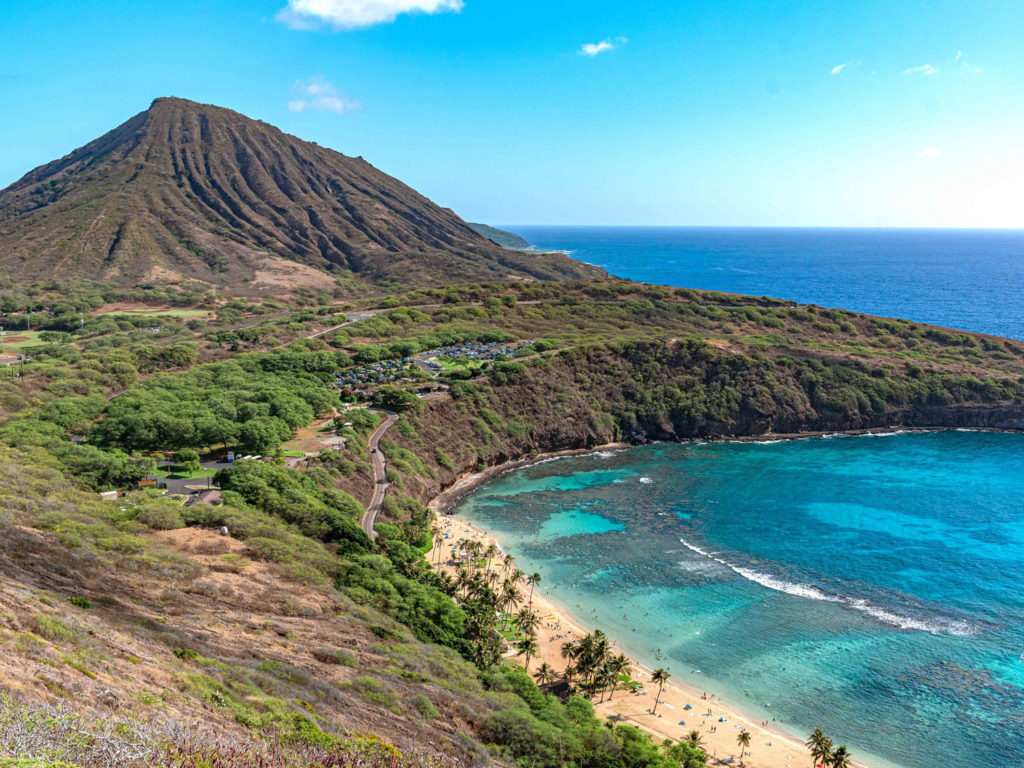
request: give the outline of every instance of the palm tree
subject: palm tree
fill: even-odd
[[[624,654],[620,654],[611,658],[608,663],[609,668],[612,675],[612,682],[609,700],[612,698],[614,693],[618,686],[621,676],[629,676],[632,670],[628,659]]]
[[[612,685],[615,679],[609,662],[605,661],[598,668],[595,673],[594,680],[594,688],[601,693],[601,698],[598,702],[603,701],[604,692]]]
[[[658,668],[652,673],[651,682],[659,684],[659,689],[655,704],[652,710],[651,714],[655,714],[665,683],[669,680],[671,676],[664,668]]]
[[[541,582],[542,578],[539,573],[534,573],[526,578],[526,582],[530,587],[530,591],[527,604],[532,605],[532,597],[535,586]]]
[[[517,624],[521,630],[532,637],[535,633],[540,621],[537,615],[532,612],[529,608],[524,608],[516,615],[516,620]]]
[[[741,752],[740,761],[741,767],[744,763],[744,756],[747,748],[749,747],[751,739],[751,735],[749,731],[743,730],[737,736],[737,741]]]
[[[525,657],[525,667],[528,671],[531,659],[539,653],[539,645],[534,637],[527,635],[518,641],[515,645],[516,650]]]
[[[832,768],[850,768],[852,765],[852,758],[845,745],[841,745],[832,752],[828,765]]]
[[[687,738],[688,743],[694,747],[703,749],[703,740],[701,734],[696,730],[692,730],[689,734]]]
[[[540,684],[545,685],[553,682],[555,675],[554,669],[547,662],[543,662],[534,676]]]
[[[576,644],[573,657],[576,663],[576,667],[584,685],[588,683],[592,675],[596,670],[595,641],[593,635],[587,634]]]
[[[567,660],[571,660],[576,658],[578,654],[578,645],[570,641],[564,641],[560,647],[561,657]]]
[[[819,728],[816,728],[805,743],[809,750],[815,764],[820,764],[827,765],[831,759],[833,743]]]
[[[471,564],[475,571],[479,569],[479,560],[483,551],[483,546],[479,541],[473,540],[467,546],[467,552],[471,560]]]
[[[435,559],[439,564],[440,558],[441,546],[443,542],[443,535],[441,530],[439,527],[433,526],[432,531],[435,553]]]
[[[517,593],[515,585],[510,578],[505,578],[500,588],[498,602],[498,606],[505,616],[502,624],[504,630],[511,610],[514,606],[516,602]]]

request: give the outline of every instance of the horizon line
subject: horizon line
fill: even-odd
[[[664,229],[706,229],[815,230],[907,231],[974,232],[1017,232],[1024,233],[1024,226],[990,227],[924,226],[894,225],[890,226],[874,225],[807,225],[713,224],[580,224],[526,223],[504,224],[497,223],[489,225],[499,228],[526,227],[594,228],[619,229],[631,228]]]

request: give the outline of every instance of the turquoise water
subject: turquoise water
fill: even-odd
[[[760,443],[657,445],[547,462],[503,475],[462,500],[456,513],[493,533],[525,572],[540,571],[544,590],[586,626],[602,628],[648,666],[666,666],[675,675],[802,736],[818,726],[871,763],[909,768],[980,764],[1024,767],[1024,436],[967,432],[933,432]]]

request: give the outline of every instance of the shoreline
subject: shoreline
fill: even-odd
[[[697,687],[692,677],[674,674],[664,687],[661,697],[657,698],[657,686],[650,683],[651,669],[626,650],[614,637],[608,636],[609,644],[614,653],[624,653],[629,659],[633,671],[631,677],[644,686],[639,694],[623,689],[617,690],[611,699],[593,700],[595,716],[602,720],[614,716],[621,723],[634,725],[662,740],[684,741],[692,730],[699,732],[711,766],[739,765],[736,736],[741,728],[750,732],[752,736],[749,752],[744,758],[747,768],[804,768],[813,763],[809,753],[801,740],[775,723],[759,720],[731,702],[724,701],[712,692]],[[559,651],[563,640],[578,639],[594,630],[544,590],[534,591],[531,607],[541,620],[537,635],[540,654],[529,664],[531,674],[545,661],[560,673],[566,665]],[[500,547],[500,543],[488,532],[452,514],[442,517],[443,530],[455,540],[473,539]],[[523,664],[514,653],[505,656]],[[649,713],[657,699],[657,714]],[[870,768],[860,761],[853,764],[860,768]],[[729,763],[721,762],[728,757],[735,758]],[[429,561],[434,549],[426,555]],[[449,570],[442,563],[441,570]]]
[[[744,760],[749,768],[798,768],[814,764],[809,752],[799,738],[771,720],[766,722],[752,716],[732,701],[727,702],[699,688],[692,676],[672,676],[658,702],[658,714],[649,713],[658,692],[650,683],[651,669],[625,650],[612,636],[608,641],[616,653],[624,653],[630,660],[635,680],[646,679],[647,688],[640,694],[620,690],[609,700],[594,704],[596,716],[602,719],[612,716],[638,727],[658,737],[681,741],[693,730],[700,732],[710,765],[737,765],[739,760],[736,735],[742,727],[753,735],[750,750]],[[556,459],[628,449],[638,444],[615,442],[587,448],[540,453],[459,476],[454,483],[429,501],[428,507],[436,512],[447,534],[494,544],[504,553],[501,543],[489,532],[454,515],[451,511],[463,498],[484,483],[506,473]],[[574,617],[571,611],[551,596],[547,589],[537,589],[533,595],[533,608],[542,621],[537,633],[541,653],[531,665],[531,672],[544,661],[560,672],[566,666],[560,655],[560,640],[580,637],[594,630]],[[835,437],[878,436],[917,432],[958,431],[1012,433],[1016,431],[987,428],[911,427],[887,427],[837,431],[829,431],[686,440],[678,442],[731,442],[758,443]],[[856,759],[852,764],[858,768],[878,768]],[[687,718],[684,725],[673,720],[676,715]],[[429,563],[434,552],[433,548],[425,556]],[[730,755],[734,760],[729,763],[721,762]]]
[[[541,463],[568,457],[589,455],[605,451],[616,451],[656,444],[719,443],[755,443],[759,444],[810,439],[826,439],[834,437],[883,436],[910,433],[953,432],[974,432],[1008,434],[1024,434],[1024,431],[986,427],[939,427],[892,426],[839,430],[818,430],[794,433],[764,433],[759,435],[723,436],[704,438],[690,438],[673,441],[650,441],[646,443],[613,442],[587,448],[568,449],[540,453],[488,467],[476,472],[465,472],[457,476],[454,482],[429,500],[426,506],[439,514],[445,514],[466,496],[482,484],[506,473]]]

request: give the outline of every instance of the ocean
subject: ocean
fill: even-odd
[[[868,764],[904,768],[980,765],[1024,766],[1024,439],[1013,434],[946,431],[751,443],[659,444],[545,462],[499,476],[461,501],[455,513],[493,533],[524,571],[542,574],[541,588],[582,624],[603,629],[646,666],[667,666],[672,674],[802,738],[817,726]]]
[[[775,297],[1024,340],[1024,230],[946,230],[636,227],[599,227],[505,226],[539,248],[568,250],[574,258],[602,267],[617,276],[650,283]]]

